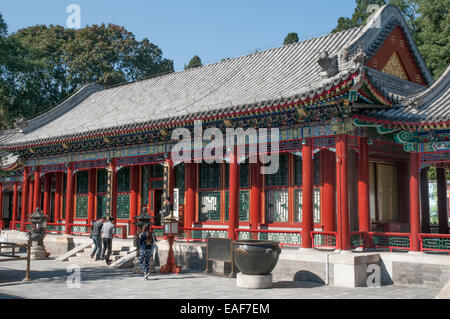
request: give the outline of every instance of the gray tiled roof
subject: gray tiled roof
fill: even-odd
[[[37,143],[55,143],[68,138],[88,136],[119,129],[151,125],[166,122],[196,118],[200,116],[226,114],[231,111],[250,110],[265,106],[277,101],[310,97],[337,84],[362,66],[356,61],[359,47],[369,57],[381,44],[395,24],[405,27],[405,33],[411,38],[400,12],[396,7],[387,4],[371,20],[382,18],[380,28],[371,28],[372,21],[366,27],[357,28],[304,41],[197,68],[164,75],[133,83],[106,89],[93,85],[86,86],[54,109],[28,122],[19,135],[2,143],[5,145],[25,147]],[[324,50],[328,53],[330,60],[337,61],[337,70],[325,77],[317,61]],[[419,54],[416,58],[428,80],[430,75]],[[411,86],[407,94],[420,92],[419,88]],[[412,41],[410,45],[415,53],[418,49]]]
[[[450,65],[442,76],[428,89],[418,94],[410,96],[404,99],[392,109],[375,111],[367,111],[366,115],[370,117],[382,118],[391,120],[395,120],[418,123],[443,122],[450,121]]]

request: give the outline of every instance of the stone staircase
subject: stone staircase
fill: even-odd
[[[106,262],[103,260],[95,261],[95,257],[93,258],[90,257],[93,247],[93,243],[76,252],[72,257],[68,257],[67,261],[71,263],[76,264],[99,266],[106,266]],[[134,247],[132,242],[115,241],[115,243],[113,239],[112,252],[110,257],[111,263],[112,263],[126,256],[131,252],[135,251],[135,247]]]

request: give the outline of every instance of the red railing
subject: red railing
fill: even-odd
[[[46,233],[50,233],[63,234],[65,233],[65,224],[63,223],[47,223],[47,226]],[[55,229],[49,229],[49,227],[55,227]],[[58,227],[61,227],[60,231],[59,229],[58,231]]]
[[[224,238],[228,238],[228,229],[226,228],[217,228],[189,227],[185,227],[182,231],[180,236],[177,238],[181,239],[185,239],[188,243],[192,241],[193,242],[194,242],[198,241],[203,242],[207,241],[207,238],[215,237],[216,239],[217,237]],[[221,236],[211,236],[211,233],[215,233],[226,233]]]
[[[315,248],[331,248],[336,249],[336,232],[314,231],[313,230],[310,234],[312,242],[312,247]]]
[[[388,249],[391,251],[395,249],[400,250],[409,250],[410,248],[411,237],[410,233],[389,233],[373,232],[369,232],[370,237],[371,241],[371,247],[376,248],[383,248]]]
[[[261,229],[236,229],[236,238],[241,239],[251,239],[268,240],[266,239],[274,240],[280,242],[280,247],[287,246],[301,246],[301,230],[295,230],[297,231],[289,230],[283,230]],[[239,233],[248,233],[248,236],[243,236],[239,237]]]
[[[90,231],[92,226],[92,224],[83,224],[71,223],[69,224],[70,230],[70,234],[77,235],[86,236],[90,235]],[[127,237],[127,226],[125,225],[114,225],[115,229],[114,233],[114,237],[119,238],[126,239]],[[117,229],[121,229],[121,233],[117,234]]]
[[[350,235],[350,242],[351,248],[364,247],[368,247],[370,242],[371,241],[370,236],[367,232],[351,232]]]
[[[450,254],[450,235],[442,234],[425,234],[421,233],[420,235],[419,233],[420,246],[420,250],[423,251],[427,251],[446,252]]]

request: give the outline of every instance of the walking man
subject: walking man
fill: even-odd
[[[111,264],[110,257],[112,249],[112,242],[114,231],[114,225],[112,224],[113,218],[109,216],[108,216],[101,230],[101,234],[103,246],[102,255],[102,259],[105,259],[107,265]]]
[[[94,222],[91,229],[91,237],[95,246],[94,247],[93,249],[90,258],[94,258],[95,255],[95,261],[100,260],[100,256],[102,251],[102,247],[101,232],[103,224],[106,218],[102,217],[98,220],[98,221]]]

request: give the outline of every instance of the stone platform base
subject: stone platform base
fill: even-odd
[[[273,281],[272,274],[268,275],[247,275],[240,273],[238,273],[236,279],[237,277],[237,287],[243,288],[256,289],[263,289],[272,287],[273,283]]]

